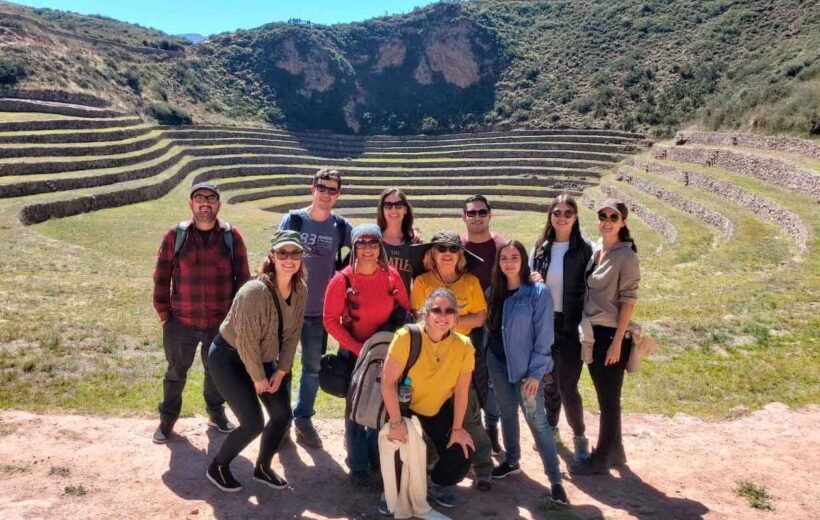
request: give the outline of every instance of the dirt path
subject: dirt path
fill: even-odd
[[[381,518],[376,511],[377,490],[356,490],[348,484],[343,463],[342,424],[339,420],[322,421],[317,425],[325,442],[325,451],[309,451],[289,444],[273,463],[290,480],[290,488],[279,493],[252,482],[250,474],[257,447],[254,443],[234,464],[234,474],[247,485],[242,492],[230,495],[218,491],[203,478],[204,469],[223,436],[206,428],[202,418],[183,419],[177,424],[180,435],[164,447],[150,443],[155,420],[33,414],[7,410],[0,413],[0,518],[204,518]],[[820,507],[820,406],[810,406],[796,412],[776,403],[737,420],[709,423],[683,415],[671,418],[639,414],[625,416],[624,429],[629,467],[608,477],[567,477],[566,487],[573,505],[568,513],[558,514],[541,509],[538,501],[547,483],[526,428],[522,426],[523,473],[497,482],[490,493],[480,493],[469,487],[470,481],[463,482],[456,495],[462,505],[448,513],[454,518],[648,518],[669,519],[710,518],[812,518]],[[737,481],[746,479],[766,487],[773,498],[774,513],[755,510],[733,492]],[[597,430],[597,416],[589,415],[588,428],[592,432]],[[570,429],[563,425],[565,439]]]

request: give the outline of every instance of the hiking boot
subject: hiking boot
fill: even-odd
[[[506,460],[499,465],[492,469],[492,479],[502,479],[510,475],[516,474],[520,473],[520,463],[509,464]]]
[[[553,484],[551,488],[551,496],[548,495],[547,499],[549,503],[553,506],[558,507],[566,507],[570,504],[566,493],[562,485],[563,484]]]
[[[307,448],[317,449],[321,449],[323,445],[322,441],[317,432],[311,423],[299,424],[294,423],[294,427],[296,434],[296,442]]]
[[[386,516],[392,516],[392,512],[389,510],[385,494],[386,493],[382,492],[380,498],[378,508],[379,514]]]
[[[177,419],[169,416],[161,416],[159,425],[153,434],[152,441],[156,444],[163,444],[167,442],[172,434],[174,425]]]
[[[578,462],[575,462],[569,466],[569,472],[574,475],[585,475],[604,474],[608,474],[609,472],[607,464],[594,454],[587,460]]]
[[[237,492],[242,490],[242,485],[234,478],[229,469],[228,465],[220,465],[214,460],[207,469],[206,476],[214,485],[223,491],[228,492]]]
[[[262,483],[274,489],[280,490],[287,488],[288,484],[286,480],[278,475],[272,468],[265,468],[261,465],[257,465],[254,471],[253,478],[254,480]]]
[[[438,504],[443,507],[448,508],[454,508],[456,504],[456,500],[453,494],[450,486],[441,486],[433,484],[430,487],[428,491],[428,496]]]
[[[487,426],[486,431],[488,436],[491,442],[492,455],[501,455],[502,449],[499,439],[499,431],[497,425]]]
[[[354,471],[350,473],[349,477],[353,485],[358,488],[369,487],[371,483],[371,480],[368,471]]]
[[[609,467],[621,467],[627,465],[627,460],[624,448],[622,444],[618,446],[613,448],[608,455],[607,462]]]
[[[476,479],[476,488],[480,491],[488,491],[492,489],[491,479],[486,477]]]
[[[207,423],[209,427],[215,428],[221,433],[229,433],[237,427],[231,422],[230,422],[225,414],[224,410],[219,410],[221,411],[211,413],[209,419],[208,423]]]
[[[590,459],[589,444],[588,438],[584,436],[574,436],[573,438],[574,448],[573,461],[578,462],[584,461]]]

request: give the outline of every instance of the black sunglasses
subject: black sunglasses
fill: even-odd
[[[575,215],[575,211],[571,210],[567,210],[563,211],[556,209],[551,212],[552,216],[556,217],[557,218],[571,218]]]
[[[395,209],[402,209],[406,206],[404,202],[402,201],[391,202],[389,201],[384,201],[383,204],[383,208],[388,210]]]
[[[444,253],[449,252],[453,254],[457,253],[461,250],[461,246],[441,244],[434,245],[436,251],[440,253]]]
[[[314,184],[315,189],[321,193],[326,193],[332,196],[336,196],[340,193],[340,189],[338,188],[329,187],[319,183]]]
[[[486,217],[488,216],[490,211],[487,209],[483,209],[479,210],[466,210],[465,213],[466,216],[471,218],[475,218],[476,216],[481,217]]]
[[[608,220],[609,222],[614,223],[618,222],[621,216],[616,213],[617,214],[609,214],[609,215],[603,212],[599,213],[598,214],[598,219],[600,222],[604,222]]]

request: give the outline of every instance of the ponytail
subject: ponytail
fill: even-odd
[[[637,254],[638,250],[634,240],[631,236],[630,231],[625,223],[624,226],[619,230],[618,237],[620,241],[625,242],[630,242],[632,250]],[[625,203],[619,201],[617,203],[617,207],[622,216],[625,221],[628,215],[629,211]]]

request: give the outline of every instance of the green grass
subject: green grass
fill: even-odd
[[[770,502],[774,499],[765,487],[748,480],[737,481],[737,486],[734,491],[738,496],[746,499],[752,508],[764,511],[774,511],[774,505]]]

